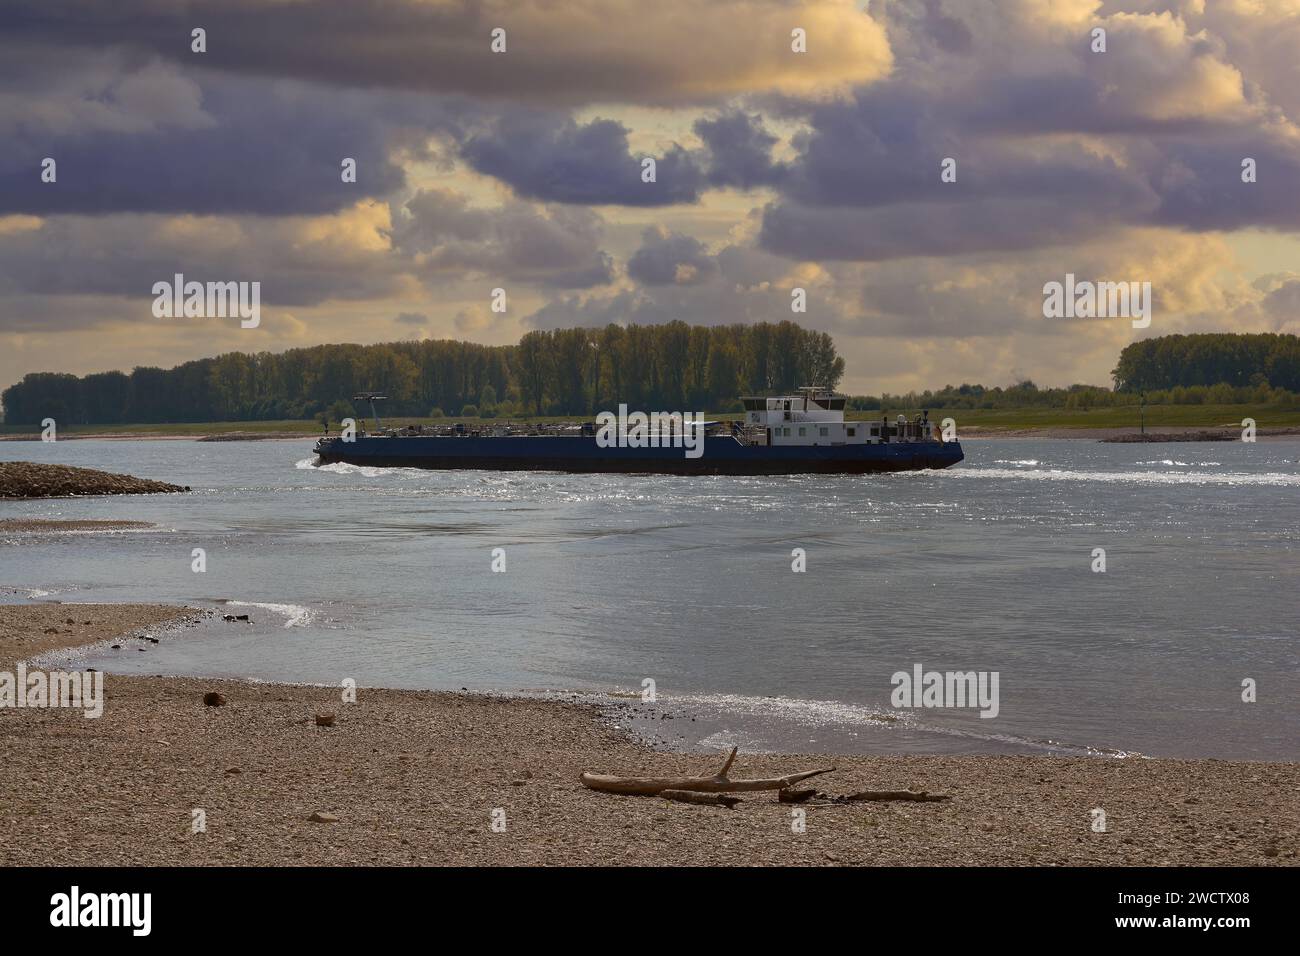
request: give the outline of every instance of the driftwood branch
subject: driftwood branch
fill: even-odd
[[[862,791],[845,795],[832,795],[812,789],[802,790],[783,790],[778,793],[779,802],[800,803],[814,800],[819,803],[834,804],[847,804],[857,802],[878,802],[897,801],[936,802],[950,800],[952,796],[944,794],[931,794],[926,791],[898,790],[874,790]]]
[[[806,771],[775,778],[731,779],[728,773],[736,757],[738,748],[733,748],[719,771],[711,776],[689,777],[623,777],[601,774],[583,773],[580,779],[585,787],[604,792],[632,795],[664,795],[666,791],[679,791],[712,794],[721,793],[788,789],[798,782],[833,771],[834,767]]]
[[[777,790],[779,802],[818,805],[842,805],[860,802],[906,801],[937,802],[951,799],[950,795],[908,790],[869,790],[843,795],[831,795],[815,789],[793,789],[796,783],[834,771],[834,767],[811,770],[774,778],[732,779],[728,775],[737,755],[738,748],[732,748],[720,769],[711,776],[687,777],[623,777],[603,774],[583,773],[580,778],[583,785],[594,790],[616,794],[657,796],[688,803],[734,807],[741,799],[723,795],[728,793]]]
[[[950,800],[952,796],[945,794],[932,794],[926,791],[898,790],[870,790],[850,794],[840,797],[831,797],[835,800],[845,802],[870,801],[898,801],[937,802]]]
[[[732,808],[741,802],[741,798],[719,793],[704,793],[695,791],[679,790],[663,790],[657,796],[670,800],[695,804],[712,805],[719,805]]]

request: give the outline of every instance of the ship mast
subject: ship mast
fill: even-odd
[[[389,397],[380,392],[370,391],[355,394],[352,401],[366,401],[369,403],[371,412],[375,422],[375,430],[379,431],[382,427],[375,405],[375,401],[385,400]]]

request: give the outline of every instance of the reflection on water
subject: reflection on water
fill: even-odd
[[[92,666],[128,671],[403,687],[602,691],[656,681],[667,739],[689,745],[732,736],[758,748],[883,752],[1138,752],[1155,755],[1300,759],[1300,674],[1297,536],[1300,531],[1300,442],[1180,444],[1175,451],[1080,441],[969,441],[966,463],[948,471],[879,476],[699,477],[453,472],[311,464],[310,441],[0,443],[0,458],[61,462],[189,484],[193,495],[0,504],[1,516],[145,520],[158,531],[0,536],[0,600],[191,602],[251,615],[252,624],[216,622],[128,655],[100,652]],[[957,710],[894,711],[889,675],[918,663],[932,669],[999,671],[1002,702],[995,721]],[[1241,682],[1258,681],[1258,703],[1241,702]],[[790,571],[794,548],[807,552],[807,573]],[[207,572],[191,572],[193,548],[207,552]],[[1095,548],[1106,550],[1107,573],[1090,572]],[[491,572],[494,548],[505,549],[506,573]]]

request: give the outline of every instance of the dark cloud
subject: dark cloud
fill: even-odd
[[[679,233],[671,233],[661,228],[653,227],[644,232],[642,245],[628,260],[627,271],[630,277],[645,285],[690,285],[708,281],[717,271],[717,264],[702,243],[693,237]]]
[[[694,157],[676,144],[665,153],[652,156],[656,164],[656,182],[642,182],[642,154],[632,154],[629,149],[627,128],[615,120],[597,119],[585,124],[576,123],[571,117],[519,111],[492,123],[489,128],[469,135],[459,153],[472,168],[509,184],[520,196],[550,202],[595,205],[659,206],[695,201],[705,180]]]
[[[807,104],[807,129],[793,139],[797,154],[776,186],[781,197],[765,209],[760,240],[764,248],[795,259],[885,260],[915,255],[952,256],[978,251],[1009,252],[1050,244],[1068,245],[1127,228],[1157,226],[1210,231],[1248,227],[1300,230],[1300,133],[1248,87],[1216,38],[1171,17],[1120,17],[1107,21],[1109,52],[1093,55],[1083,21],[1058,24],[1054,33],[1032,18],[1009,18],[995,5],[891,1],[877,8],[889,25],[897,59],[892,77],[842,100]],[[1241,159],[1255,157],[1260,175],[1255,185],[1241,182]],[[941,181],[941,164],[950,157],[956,164],[956,182]],[[1066,18],[1067,12],[1047,7],[1043,11]]]
[[[547,329],[578,327],[602,327],[610,323],[619,324],[634,322],[641,324],[657,324],[669,321],[674,318],[658,308],[653,298],[640,291],[626,290],[605,297],[570,295],[553,300],[525,318],[523,323],[526,328]]]
[[[9,70],[21,77],[22,106],[0,99],[0,127],[8,147],[0,153],[0,212],[30,214],[141,212],[316,214],[336,211],[363,197],[387,196],[405,186],[405,175],[394,156],[397,149],[423,161],[456,159],[511,186],[520,197],[567,204],[661,206],[694,201],[709,184],[750,186],[773,178],[776,170],[763,155],[774,141],[756,120],[739,113],[701,122],[700,130],[712,153],[692,153],[675,144],[656,155],[656,183],[642,182],[642,154],[630,152],[627,127],[610,119],[580,124],[564,113],[511,108],[499,113],[462,99],[421,97],[392,91],[330,89],[315,85],[226,75],[203,69],[184,70],[161,61],[105,52],[69,70],[25,52]],[[48,156],[57,161],[58,183],[40,183],[41,161]],[[346,156],[357,161],[357,183],[342,182],[340,163]],[[427,148],[431,136],[445,144],[441,155]]]
[[[0,294],[139,296],[147,304],[153,282],[170,281],[175,272],[197,281],[261,281],[263,303],[282,305],[314,305],[333,299],[376,299],[399,294],[412,275],[436,285],[475,277],[578,290],[608,283],[614,277],[613,259],[599,247],[603,224],[595,212],[567,206],[544,210],[516,200],[492,209],[470,208],[464,197],[445,191],[422,191],[398,209],[363,203],[325,220],[227,218],[204,221],[128,213],[105,217],[59,216],[33,221],[33,227],[0,230]],[[418,325],[424,316],[407,313],[397,321]]]
[[[60,216],[47,218],[36,228],[0,232],[0,294],[133,296],[147,315],[154,282],[170,281],[177,272],[194,281],[260,281],[262,303],[280,305],[315,305],[332,299],[361,300],[383,298],[401,292],[401,262],[377,250],[358,249],[339,241],[313,239],[296,220],[223,220],[179,222],[163,216],[127,214],[105,217]],[[0,309],[0,325],[11,328],[25,319]],[[340,226],[339,235],[352,235],[356,226]]]
[[[0,333],[32,333],[88,332],[108,324],[140,320],[146,316],[152,318],[148,301],[99,295],[54,295],[44,291],[32,293],[13,293],[13,285],[0,284]],[[66,370],[53,361],[45,371]],[[16,380],[28,371],[38,370],[29,368],[12,375],[11,380]]]
[[[389,143],[403,127],[418,127],[428,132],[456,129],[463,106],[423,103],[406,95],[327,90],[286,81],[268,85],[247,79],[200,73],[182,76],[155,63],[124,65],[107,78],[88,73],[80,87],[53,80],[49,92],[32,91],[23,118],[0,112],[0,128],[5,131],[5,148],[0,151],[0,212],[33,214],[138,212],[249,213],[262,215],[313,214],[337,211],[365,197],[386,195],[404,185],[404,172],[389,156]],[[41,162],[47,156],[57,161],[57,183],[40,182]],[[357,183],[342,183],[341,162],[347,156],[357,161]]]
[[[661,287],[651,290],[624,290],[612,295],[568,295],[555,299],[525,318],[524,325],[530,328],[600,327],[611,323],[651,325],[681,320],[697,326],[756,321],[758,317],[749,297],[737,296],[711,284],[698,287]]]
[[[400,254],[411,259],[417,271],[430,278],[474,273],[501,280],[514,280],[561,288],[585,288],[608,283],[613,277],[613,259],[599,247],[604,223],[594,211],[562,206],[544,209],[513,199],[497,209],[472,208],[464,196],[445,190],[423,190],[393,212],[393,238]]]
[[[675,143],[660,153],[633,153],[629,147],[627,127],[615,120],[596,119],[582,125],[566,114],[514,110],[469,132],[458,153],[475,170],[507,183],[521,196],[548,202],[595,205],[660,206],[695,202],[705,189],[731,187],[747,189],[778,184],[786,170],[770,156],[778,139],[765,129],[760,116],[735,110],[699,120],[693,126],[706,148],[691,152]],[[656,161],[655,183],[642,181],[642,161],[648,156]]]
[[[799,155],[790,165],[781,192],[802,203],[832,206],[878,206],[913,203],[1051,198],[1064,203],[1106,195],[1141,208],[1155,208],[1155,195],[1141,169],[1125,168],[1110,155],[1083,150],[1073,141],[1031,141],[992,136],[949,114],[947,108],[901,80],[857,95],[851,100],[819,105],[812,110],[809,130],[795,138]],[[956,182],[944,182],[941,173],[945,159],[955,160]]]
[[[880,24],[843,0],[806,0],[799,9],[799,22],[815,26],[821,59],[793,59],[787,46],[792,14],[788,0],[722,0],[704,5],[695,0],[658,0],[651,11],[638,0],[602,0],[601,4],[568,6],[545,0],[293,0],[6,0],[4,30],[22,41],[98,49],[113,45],[221,71],[358,87],[374,87],[568,105],[591,102],[707,103],[759,88],[802,87],[840,81],[867,81],[888,69],[889,51]],[[207,30],[207,53],[191,53],[191,29]],[[506,53],[491,51],[492,30],[506,30]]]
[[[1199,231],[1232,230],[1259,227],[1290,231],[1300,230],[1300,144],[1271,134],[1249,134],[1244,131],[1226,142],[1175,142],[1166,145],[1151,165],[1150,176],[1161,201],[1150,220],[1154,224],[1187,228]],[[1242,160],[1248,157],[1256,162],[1256,182],[1242,182]]]
[[[803,205],[787,202],[770,205],[765,211],[759,240],[764,249],[797,260],[884,260],[915,256],[952,256],[975,252],[1006,252],[1052,244],[1069,244],[1093,238],[1114,228],[1114,204],[1072,206],[1044,198],[1019,201],[993,200],[889,206],[871,209]]]
[[[263,302],[295,306],[370,299],[365,315],[399,316],[385,325],[507,337],[482,306],[454,310],[497,283],[510,285],[512,302],[552,299],[525,321],[540,327],[613,322],[728,322],[789,319],[789,284],[808,285],[810,312],[799,321],[862,340],[862,359],[899,367],[867,334],[979,340],[979,355],[1016,351],[1044,282],[1068,271],[1156,279],[1163,299],[1240,327],[1294,323],[1297,281],[1241,292],[1243,266],[1212,233],[1245,228],[1300,231],[1300,142],[1295,54],[1300,22],[1271,5],[1111,0],[1099,6],[1036,0],[872,0],[869,17],[860,3],[664,0],[649,9],[632,0],[568,7],[545,0],[191,0],[9,0],[0,50],[0,214],[35,213],[42,222],[0,221],[0,318],[7,329],[50,330],[91,325],[95,300],[147,310],[151,283],[181,270],[188,278],[263,281]],[[626,103],[692,107],[648,122],[695,131],[703,148],[656,144],[657,184],[641,183],[643,130],[632,130]],[[481,207],[448,190],[413,191],[432,171],[476,196],[491,193],[475,173],[505,185],[514,195]],[[609,215],[615,253],[627,257],[627,283],[619,283],[595,206],[657,207],[653,218]],[[675,211],[715,189],[762,190],[752,232],[732,198]],[[795,9],[810,27],[807,57],[788,52],[789,17]],[[888,24],[891,50],[839,39]],[[1090,54],[1087,31],[1097,22],[1108,27],[1109,52]],[[499,23],[509,29],[509,54],[490,54],[487,33]],[[709,253],[714,243],[732,227],[757,239]],[[43,157],[59,160],[59,184],[38,182]],[[189,52],[189,29],[207,28],[209,53]],[[607,118],[578,120],[567,110],[595,101]],[[339,182],[342,157],[358,159],[359,183]],[[1075,364],[1066,348],[1042,353],[1040,366]],[[1258,183],[1241,183],[1242,158],[1258,161]],[[957,160],[957,182],[940,181],[945,157]],[[646,220],[665,223],[628,250]],[[1079,335],[1036,323],[1033,335]],[[412,302],[418,281],[434,306]]]
[[[783,177],[784,167],[771,159],[771,150],[779,140],[764,128],[761,117],[741,111],[736,111],[709,118],[698,120],[694,125],[694,131],[705,142],[708,152],[707,178],[711,186],[747,189],[776,184]]]
[[[810,327],[823,327],[821,319],[809,314],[793,316],[789,288],[773,281],[783,275],[790,263],[768,253],[745,246],[728,246],[711,256],[692,238],[660,229],[650,229],[628,267],[629,276],[645,284],[636,288],[557,296],[525,319],[524,326],[538,328],[595,327],[613,323],[661,324],[678,319],[702,326],[780,320],[795,317]],[[809,289],[810,308],[821,309],[821,290]]]
[[[931,40],[944,51],[953,54],[965,54],[971,52],[973,45],[973,36],[970,29],[962,20],[944,13],[940,0],[925,0],[925,12],[924,27]]]
[[[1269,289],[1258,306],[1265,315],[1276,323],[1276,327],[1280,329],[1285,326],[1294,327],[1300,323],[1300,276],[1289,276],[1278,281],[1274,276],[1275,287]]]

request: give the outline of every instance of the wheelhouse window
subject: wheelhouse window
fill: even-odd
[[[806,427],[799,427],[798,432],[799,436],[802,437],[806,436]]]

